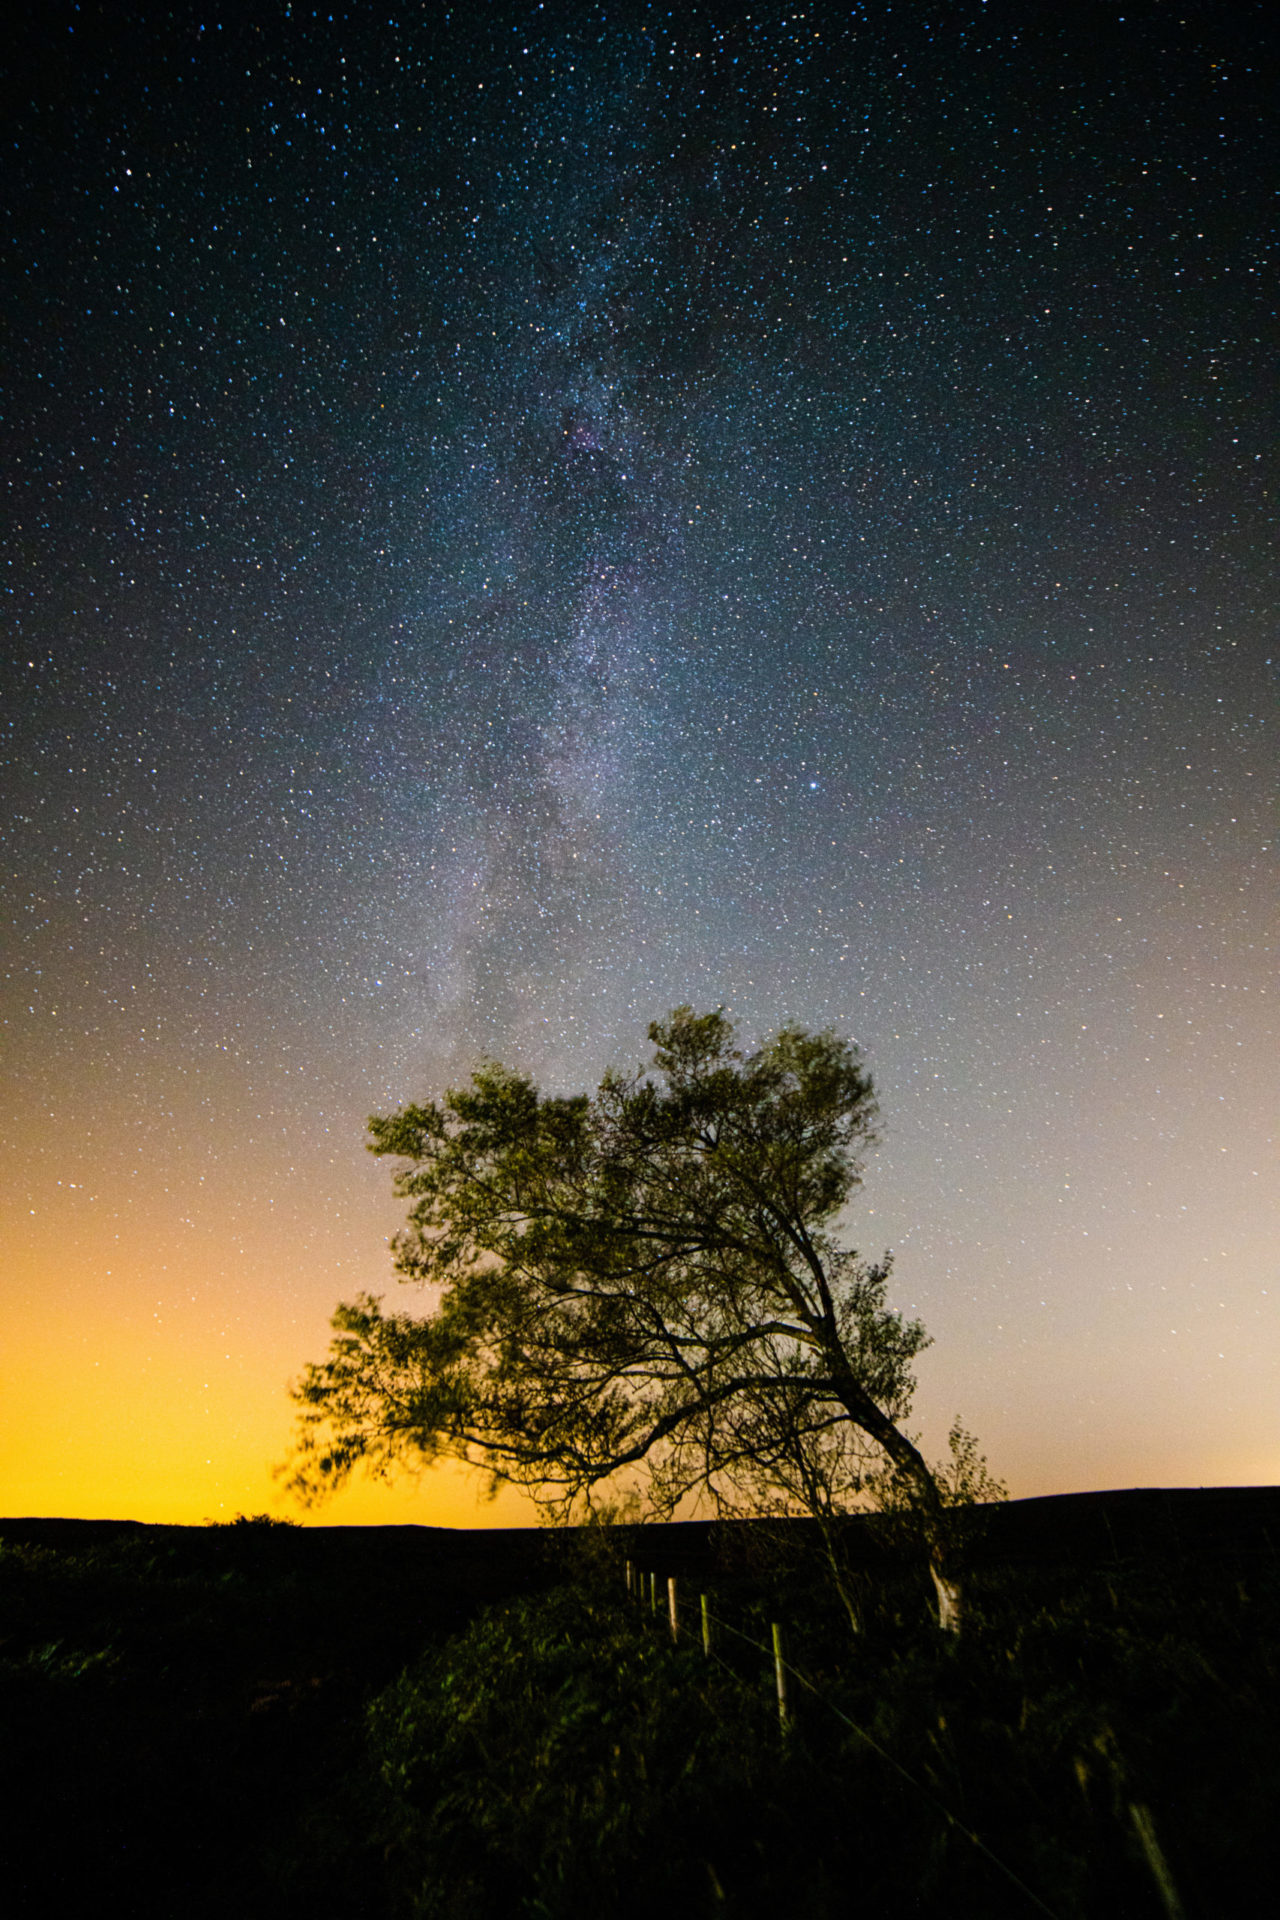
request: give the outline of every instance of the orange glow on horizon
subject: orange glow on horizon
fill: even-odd
[[[270,1469],[287,1455],[294,1424],[287,1383],[326,1352],[334,1304],[368,1290],[418,1310],[422,1296],[397,1286],[385,1243],[401,1218],[384,1165],[362,1151],[363,1114],[380,1096],[359,1088],[319,1118],[301,1104],[277,1131],[288,1141],[264,1156],[252,1135],[215,1137],[196,1098],[161,1106],[142,1124],[124,1103],[90,1112],[49,1074],[50,1110],[32,1115],[10,1164],[0,1256],[6,1283],[0,1303],[0,1513],[196,1524],[264,1510],[313,1524],[536,1525],[536,1509],[513,1490],[487,1500],[482,1478],[449,1464],[387,1485],[359,1478],[335,1500],[306,1514],[290,1507]],[[1148,1216],[1111,1209],[1105,1240],[1021,1191],[1016,1208],[961,1216],[960,1230],[934,1213],[919,1167],[876,1166],[857,1228],[865,1243],[897,1246],[894,1299],[936,1337],[920,1364],[916,1411],[927,1451],[937,1459],[958,1411],[1015,1497],[1138,1485],[1276,1484],[1280,1473],[1273,1409],[1277,1350],[1255,1159],[1197,1152],[1196,1185],[1154,1145],[1147,1163],[1153,1222],[1167,1222],[1165,1258],[1154,1258]],[[1007,1168],[983,1167],[992,1192],[1015,1193],[1017,1141],[1010,1137]],[[1100,1165],[1081,1224],[1094,1229],[1106,1197]],[[992,1282],[1023,1275],[1019,1300]],[[1200,1212],[1180,1210],[1192,1191]]]

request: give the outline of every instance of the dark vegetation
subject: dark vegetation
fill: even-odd
[[[959,1637],[937,1631],[922,1563],[874,1517],[850,1520],[843,1538],[864,1630],[853,1635],[807,1522],[462,1534],[417,1528],[307,1530],[255,1521],[208,1530],[51,1521],[0,1521],[0,1810],[6,1913],[321,1915],[831,1914],[1213,1916],[1264,1910],[1276,1885],[1280,1738],[1280,1489],[1072,1496],[997,1507],[970,1552],[967,1627]],[[625,1595],[622,1556],[679,1581],[686,1632],[673,1647],[663,1616]],[[772,1620],[784,1622],[792,1676],[793,1731],[780,1736],[768,1647]],[[721,1622],[710,1661],[695,1630],[701,1590]]]

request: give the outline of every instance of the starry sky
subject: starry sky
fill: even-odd
[[[360,1288],[391,1294],[389,1174],[363,1151],[365,1116],[439,1091],[487,1053],[569,1091],[645,1058],[647,1023],[677,1003],[727,1007],[750,1042],[793,1020],[857,1038],[877,1080],[885,1127],[849,1230],[867,1254],[896,1249],[895,1299],[932,1330],[915,1411],[933,1453],[959,1410],[1014,1493],[1280,1480],[1280,1300],[1275,1276],[1274,753],[1275,189],[1262,7],[488,5],[135,9],[86,3],[28,10],[5,88],[4,939],[0,1511],[191,1521],[271,1508],[292,1422],[285,1384],[326,1348],[328,1313]],[[343,1495],[321,1519],[509,1523],[527,1510],[449,1471]]]

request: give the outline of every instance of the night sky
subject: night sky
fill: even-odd
[[[646,1025],[676,1003],[727,1007],[751,1042],[794,1020],[857,1038],[877,1079],[885,1130],[849,1229],[866,1254],[896,1249],[895,1300],[930,1326],[916,1415],[931,1453],[959,1410],[1013,1491],[1280,1480],[1280,1282],[1275,1281],[1274,752],[1275,183],[1262,7],[598,7],[543,5],[218,9],[39,6],[11,46],[4,110],[4,1055],[0,1511],[191,1520],[268,1508],[292,1424],[286,1382],[326,1349],[331,1308],[361,1288],[396,1294],[384,1240],[398,1220],[385,1166],[363,1152],[365,1115],[437,1092],[488,1053],[567,1091],[647,1057]],[[451,1474],[345,1495],[320,1517],[482,1523],[524,1513]]]

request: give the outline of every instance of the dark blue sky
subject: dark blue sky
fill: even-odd
[[[919,1412],[943,1432],[958,1403],[1020,1491],[1128,1480],[1274,1477],[1275,1295],[1268,1288],[1274,883],[1265,811],[1273,796],[1275,187],[1261,8],[681,8],[547,6],[342,11],[42,8],[14,52],[7,90],[5,848],[11,910],[3,1027],[16,1091],[6,1166],[18,1227],[13,1339],[55,1305],[180,1404],[198,1373],[209,1431],[287,1429],[282,1379],[319,1350],[337,1296],[386,1279],[382,1182],[360,1156],[364,1113],[436,1088],[485,1050],[570,1086],[642,1057],[646,1023],[675,1003],[725,1004],[753,1035],[795,1018],[858,1037],[878,1078],[887,1129],[858,1236],[899,1246],[901,1294],[937,1332]],[[181,1342],[151,1349],[176,1287],[190,1310]]]

